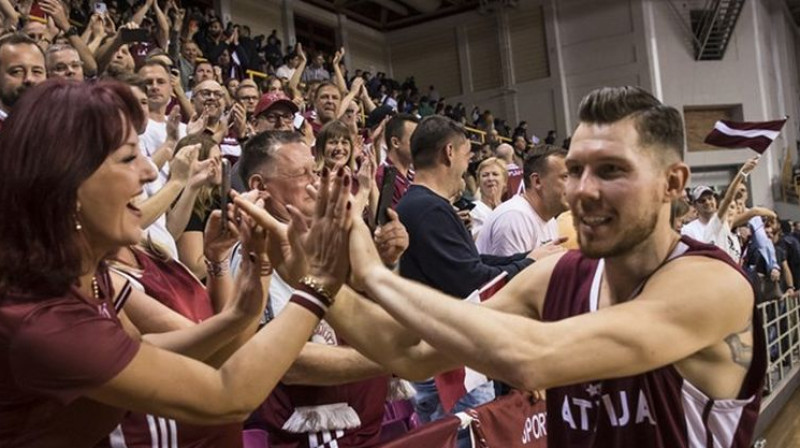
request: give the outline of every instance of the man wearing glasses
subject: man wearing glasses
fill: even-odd
[[[263,94],[258,102],[252,115],[252,122],[253,128],[256,134],[260,134],[265,131],[294,131],[293,125],[294,115],[299,109],[296,104],[289,99],[283,92],[270,92]],[[245,186],[244,178],[240,174],[232,176],[232,189],[242,192],[250,189]],[[233,173],[241,173],[239,161],[233,167]],[[311,157],[310,149],[307,156]],[[245,144],[244,150],[245,152],[247,147]]]
[[[46,55],[46,64],[47,74],[49,78],[64,78],[77,81],[83,81],[84,77],[83,60],[82,62],[77,51],[69,45],[55,44],[48,48]]]
[[[244,106],[246,114],[248,120],[254,117],[255,109],[260,99],[258,87],[251,79],[244,79],[239,85],[236,91],[236,100]]]
[[[265,93],[259,101],[254,112],[255,123],[254,127],[257,133],[270,130],[274,130],[293,131],[293,126],[294,114],[299,110],[296,104],[289,99],[282,91]]]

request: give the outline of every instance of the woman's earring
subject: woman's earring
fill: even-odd
[[[76,211],[74,216],[75,222],[75,229],[76,231],[80,231],[82,230],[82,226],[78,218],[78,214],[80,211],[81,207],[79,201],[77,204]]]

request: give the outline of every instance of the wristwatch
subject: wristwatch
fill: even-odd
[[[80,34],[79,31],[75,26],[71,26],[65,33],[66,38],[67,37],[76,36]]]
[[[307,275],[302,278],[299,281],[300,284],[308,288],[312,291],[320,296],[324,301],[327,306],[331,306],[334,302],[335,299],[334,294],[329,291],[320,283],[313,276]]]

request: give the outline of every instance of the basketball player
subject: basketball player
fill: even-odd
[[[375,302],[347,289],[341,292],[326,318],[348,343],[401,376],[416,380],[463,364],[525,390],[547,389],[547,428],[550,447],[693,447],[698,446],[749,447],[757,419],[766,360],[763,334],[754,303],[754,291],[742,272],[718,249],[678,235],[669,225],[670,202],[680,196],[689,178],[689,167],[682,162],[684,134],[680,113],[637,87],[619,87],[594,90],[580,104],[580,119],[566,160],[569,176],[566,192],[581,249],[536,261],[481,307],[454,299],[393,274],[382,266],[365,226],[359,223],[351,234],[350,259],[354,286]]]

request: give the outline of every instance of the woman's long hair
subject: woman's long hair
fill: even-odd
[[[194,213],[204,220],[207,214],[214,208],[215,202],[219,200],[220,194],[220,190],[219,186],[202,186],[199,192],[193,208]],[[176,155],[184,148],[190,145],[200,144],[201,146],[198,152],[197,160],[202,161],[209,158],[211,149],[218,144],[206,133],[199,133],[187,136],[178,141],[175,151]]]
[[[36,296],[63,295],[80,275],[86,251],[85,240],[76,228],[77,199],[78,189],[101,165],[110,154],[125,143],[132,129],[139,129],[146,118],[138,102],[126,85],[112,81],[85,83],[63,80],[49,80],[27,91],[16,104],[0,133],[0,208],[0,294],[14,289]]]

